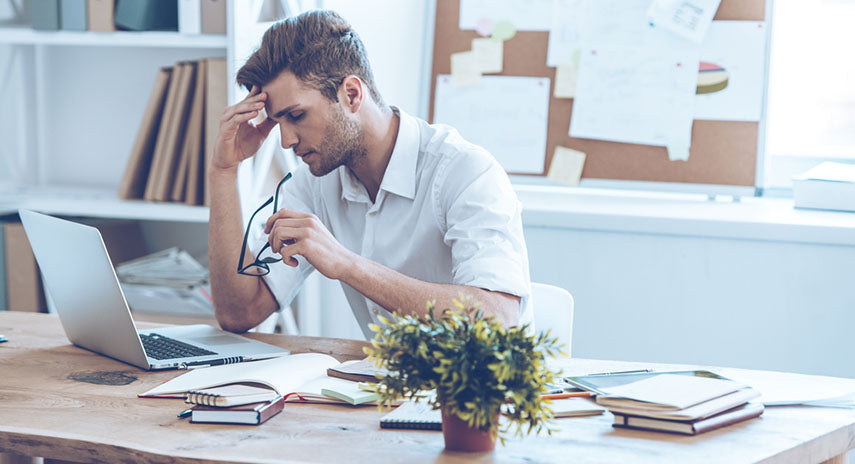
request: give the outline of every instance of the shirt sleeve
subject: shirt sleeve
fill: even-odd
[[[441,224],[444,228],[444,241],[451,249],[453,283],[508,293],[521,298],[520,313],[522,323],[530,319],[528,304],[530,293],[530,282],[527,253],[521,219],[521,206],[506,174],[499,164],[487,152],[479,151],[455,155],[444,171],[446,177],[442,188],[437,194],[437,203],[444,206],[444,212],[439,213]]]
[[[269,264],[270,272],[264,276],[265,282],[279,305],[280,309],[289,306],[299,291],[305,279],[314,271],[314,267],[301,257],[297,256],[299,264],[296,268],[287,265],[280,261]],[[295,171],[293,179],[284,184],[280,192],[278,207],[296,211],[315,214],[313,206],[312,185],[308,170],[303,165]],[[263,233],[266,222],[273,213],[272,205],[258,213],[251,229],[250,248],[253,254],[253,260],[268,241],[268,235]]]

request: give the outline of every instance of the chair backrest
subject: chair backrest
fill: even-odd
[[[538,283],[532,283],[532,301],[534,313],[535,329],[539,332],[550,330],[552,336],[558,337],[560,343],[564,344],[566,353],[571,355],[574,308],[574,298],[567,290],[553,285]]]

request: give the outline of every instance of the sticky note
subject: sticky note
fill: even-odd
[[[472,48],[473,58],[476,62],[481,73],[498,73],[502,71],[503,65],[503,42],[492,38],[472,39]]]
[[[567,186],[578,186],[580,181],[586,157],[586,154],[580,151],[557,145],[548,171],[547,178],[552,181]]]
[[[515,34],[516,30],[515,26],[511,23],[507,21],[499,21],[494,24],[492,35],[492,38],[500,40],[508,40],[512,38]]]
[[[556,70],[554,93],[555,98],[574,98],[576,86],[578,70],[577,65],[571,64],[566,65],[559,65]]]
[[[670,145],[666,147],[670,161],[688,161],[690,154],[690,146],[676,145],[672,146]]]
[[[451,54],[452,87],[463,87],[471,85],[475,85],[480,82],[481,74],[479,66],[472,51],[468,51]]]
[[[476,23],[476,32],[483,37],[489,37],[492,33],[494,25],[493,20],[487,17],[481,17]]]

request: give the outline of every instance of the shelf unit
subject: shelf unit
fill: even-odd
[[[178,204],[120,200],[116,192],[157,69],[180,60],[216,56],[230,58],[233,41],[232,23],[227,35],[189,35],[176,32],[152,31],[141,32],[39,31],[20,26],[0,28],[0,106],[13,110],[11,140],[0,152],[0,210],[7,212],[23,207],[61,215],[198,223],[208,222],[208,208]],[[106,119],[102,114],[103,108],[114,109]],[[234,7],[230,0],[227,6],[229,15]]]

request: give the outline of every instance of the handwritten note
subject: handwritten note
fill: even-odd
[[[458,87],[452,86],[451,75],[438,75],[436,83],[434,121],[455,127],[465,139],[488,150],[508,172],[523,173],[541,173],[544,167],[546,144],[550,82],[549,78],[508,76],[483,76],[477,85]]]
[[[697,44],[702,42],[719,6],[721,0],[654,0],[650,6],[648,13],[649,22],[656,27],[667,30]]]
[[[583,12],[582,7],[582,0],[554,0],[551,18],[551,26],[548,40],[547,65],[554,67],[571,63],[574,56],[582,46],[581,29],[582,25],[580,18]]]
[[[570,136],[641,144],[682,147],[690,145],[698,64],[697,54],[692,59],[681,53],[665,49],[648,51],[631,47],[610,47],[582,52],[570,129]]]

